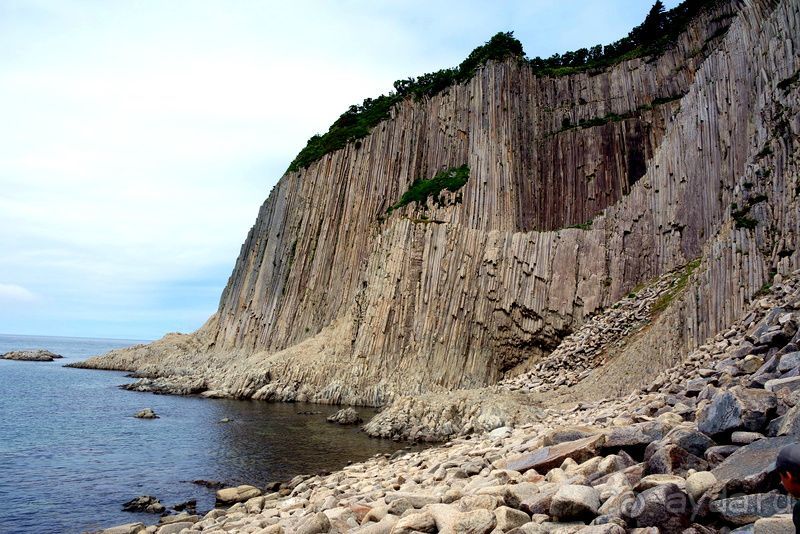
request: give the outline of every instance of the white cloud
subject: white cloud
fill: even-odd
[[[6,284],[0,283],[0,303],[5,304],[13,304],[34,302],[39,299],[36,295],[27,289],[19,285],[13,284]]]

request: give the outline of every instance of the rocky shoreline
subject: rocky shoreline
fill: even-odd
[[[178,532],[319,533],[328,532],[387,533],[438,532],[463,533],[626,533],[793,532],[790,513],[793,500],[782,492],[772,469],[778,449],[800,438],[800,270],[786,280],[777,279],[768,294],[754,301],[744,318],[685,357],[680,364],[656,377],[651,384],[625,397],[539,410],[534,420],[514,427],[501,426],[483,434],[455,438],[445,444],[418,452],[379,456],[328,475],[298,476],[276,492],[250,487],[226,488],[217,492],[219,507],[206,514],[165,519],[170,523],[147,527],[137,523],[106,530],[113,534],[147,532],[166,534]],[[569,373],[570,362],[564,361],[562,372]]]

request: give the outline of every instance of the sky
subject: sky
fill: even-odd
[[[239,0],[0,0],[0,193],[0,333],[155,340],[167,332],[196,330],[215,310],[241,246],[263,200],[310,136],[323,132],[350,105],[391,90],[393,80],[454,66],[498,31],[514,31],[529,57],[613,42],[642,21],[651,3],[633,0],[396,1],[340,0],[283,2]]]

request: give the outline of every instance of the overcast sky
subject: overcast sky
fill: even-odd
[[[193,331],[213,313],[242,243],[270,189],[311,134],[324,131],[348,105],[390,91],[395,80],[455,65],[497,31],[514,31],[530,57],[612,42],[642,21],[651,3],[634,0],[381,1],[114,0],[1,0],[0,5],[0,207],[0,333],[153,339],[171,331]]]

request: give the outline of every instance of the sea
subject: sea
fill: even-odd
[[[297,476],[335,470],[380,453],[392,453],[405,445],[391,441],[370,438],[354,427],[345,427],[325,422],[339,407],[296,403],[274,403],[157,395],[123,390],[118,386],[133,381],[122,372],[73,369],[63,365],[141,342],[136,340],[0,335],[0,353],[24,349],[47,349],[65,357],[52,362],[0,361],[0,533],[81,533],[137,521],[153,525],[159,518],[151,514],[122,512],[122,504],[140,495],[155,495],[166,507],[194,499],[200,512],[213,509],[215,490],[195,483],[200,480],[260,486]],[[150,407],[161,417],[153,420],[134,419],[135,412]],[[370,410],[361,408],[362,416],[371,417]]]

